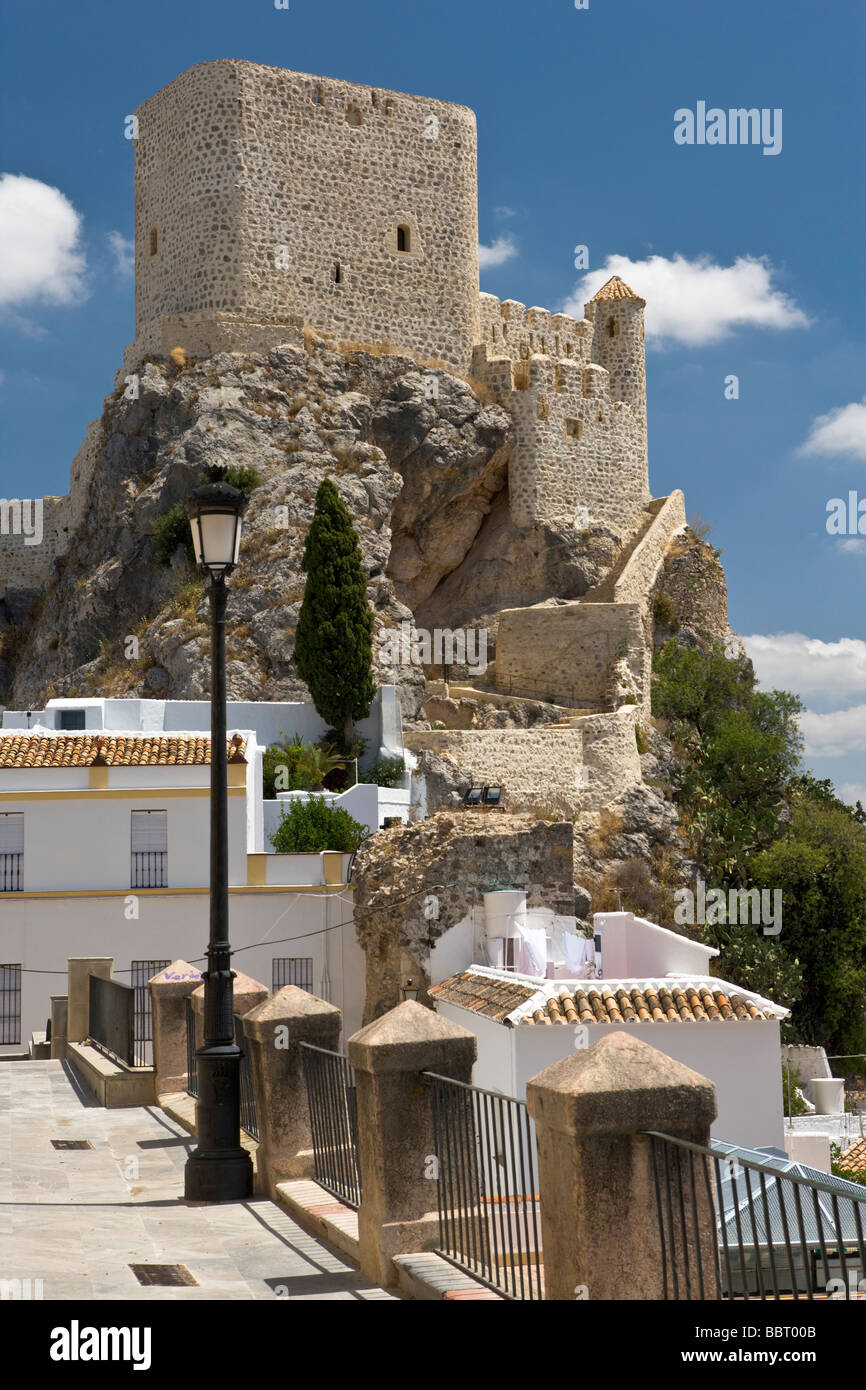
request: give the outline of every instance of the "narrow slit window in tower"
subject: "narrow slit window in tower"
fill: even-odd
[[[396,233],[396,241],[397,251],[401,253],[409,253],[411,246],[411,236],[409,227],[405,225],[398,225]]]
[[[615,318],[611,318],[608,322],[607,329],[608,336],[611,338],[618,336],[620,331],[620,325],[619,320]]]
[[[340,261],[336,261],[334,264],[333,273],[333,277],[334,283],[338,285],[342,283],[342,269]]]
[[[151,228],[149,234],[149,253],[152,258],[158,254],[158,232],[156,228]]]

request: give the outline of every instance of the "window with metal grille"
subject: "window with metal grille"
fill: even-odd
[[[293,985],[308,992],[313,992],[313,958],[272,958],[272,992],[276,992],[285,985]]]
[[[21,964],[1,964],[0,969],[0,1044],[20,1044],[21,1038]]]
[[[168,959],[157,960],[132,960],[131,965],[131,983],[135,992],[134,1013],[134,1034],[137,1065],[152,1065],[152,1001],[147,984],[148,980],[168,967],[172,962]]]
[[[167,810],[140,810],[131,812],[131,888],[162,888],[167,886]]]
[[[0,812],[0,892],[9,892],[22,891],[23,883],[22,879],[24,838],[24,816],[22,812]]]

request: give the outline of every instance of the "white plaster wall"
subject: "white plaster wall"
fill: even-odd
[[[194,894],[139,896],[139,919],[126,920],[124,896],[39,899],[5,897],[0,905],[0,961],[22,963],[22,1043],[0,1048],[0,1055],[26,1050],[31,1032],[45,1027],[51,994],[66,994],[66,963],[69,956],[114,956],[116,971],[129,968],[132,959],[184,959],[201,966],[208,937],[208,892]],[[303,893],[249,889],[230,893],[229,908],[234,967],[271,988],[273,957],[312,957],[314,992],[321,994],[327,947],[331,1003],[344,1008],[344,957],[348,957],[352,977],[346,994],[354,1027],[360,1026],[363,997],[363,963],[351,949],[351,902],[344,902],[345,894]],[[130,975],[117,973],[120,980],[129,984]],[[339,924],[349,918],[348,929]]]
[[[2,810],[24,812],[23,892],[130,889],[131,863],[131,811],[167,809],[167,882],[169,888],[203,888],[209,883],[209,795],[177,798],[168,795],[161,800],[158,789],[156,795],[106,798],[96,793],[66,800],[29,800],[25,797],[3,797]],[[245,796],[229,796],[229,882],[234,885],[246,885],[247,810]],[[0,911],[4,912],[11,899],[4,894]],[[17,771],[18,789],[25,773]],[[207,769],[186,769],[206,773]]]
[[[706,975],[709,969],[709,963],[718,953],[703,945],[627,912],[593,914],[594,931],[601,934],[602,963],[605,977],[629,979],[651,978],[672,973]]]
[[[612,1031],[627,1031],[714,1082],[717,1093],[718,1117],[712,1127],[712,1136],[749,1147],[783,1144],[783,1120],[779,1047],[779,1024],[773,1021],[696,1024],[672,1023],[587,1025],[591,1044]],[[515,1094],[524,1100],[527,1080],[573,1051],[576,1029],[568,1025],[522,1026],[510,1031],[499,1026],[502,1032],[512,1031],[516,1039]],[[511,1044],[506,1040],[499,1045],[506,1054]],[[485,1031],[485,1046],[496,1046]],[[495,1064],[485,1061],[485,1070]]]

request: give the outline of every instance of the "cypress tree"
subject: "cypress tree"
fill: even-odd
[[[306,540],[302,566],[308,577],[296,631],[295,654],[297,672],[307,685],[319,715],[341,733],[348,747],[351,742],[354,721],[368,716],[375,689],[372,673],[372,646],[373,614],[366,599],[366,585],[359,542],[348,511],[333,483],[325,478],[318,489],[314,517]]]

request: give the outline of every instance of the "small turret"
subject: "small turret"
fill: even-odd
[[[645,422],[646,412],[645,353],[643,312],[646,301],[638,296],[619,276],[612,276],[585,306],[585,314],[594,327],[590,356],[592,361],[606,368],[610,375],[610,396],[612,400],[625,402],[638,410]]]

